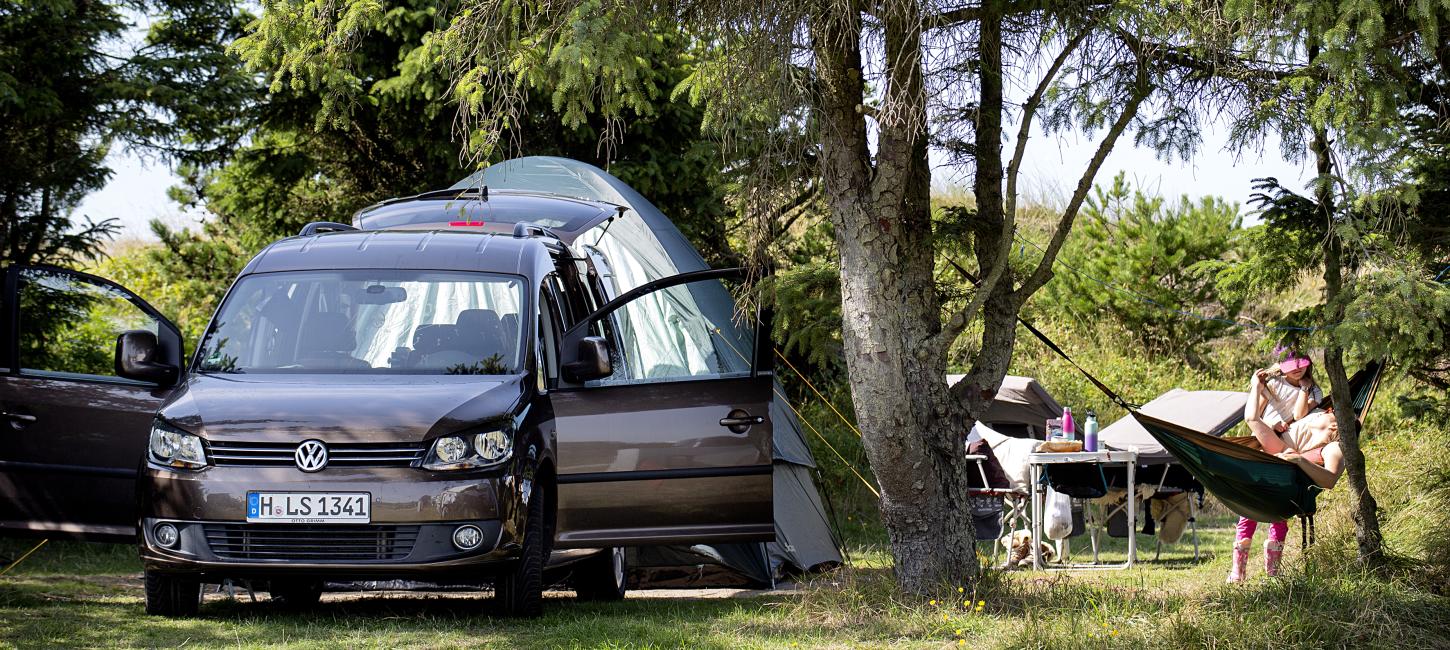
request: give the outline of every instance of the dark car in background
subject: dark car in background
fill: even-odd
[[[328,581],[407,579],[442,584],[492,584],[503,611],[537,615],[546,575],[564,575],[583,598],[610,599],[624,595],[623,546],[772,539],[769,347],[755,317],[741,319],[726,285],[738,270],[698,271],[665,277],[621,293],[609,278],[620,271],[607,253],[610,225],[628,217],[617,205],[534,193],[473,188],[425,194],[382,204],[359,216],[361,226],[317,224],[260,252],[237,277],[188,362],[179,330],[138,296],[105,279],[55,267],[12,267],[5,272],[0,378],[0,533],[137,541],[144,564],[148,612],[171,616],[196,613],[201,584],[244,579],[294,606],[314,603]]]

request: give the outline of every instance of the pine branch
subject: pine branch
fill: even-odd
[[[1100,168],[1115,145],[1117,140],[1137,114],[1138,109],[1155,87],[1148,81],[1146,68],[1140,61],[1139,72],[1135,90],[1129,100],[1103,140],[1081,176],[1074,192],[1060,219],[1056,229],[1037,267],[1017,291],[1018,296],[1028,297],[1043,286],[1052,276],[1051,269]]]

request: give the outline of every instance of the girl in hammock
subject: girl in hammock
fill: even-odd
[[[1333,409],[1316,410],[1289,426],[1282,439],[1286,448],[1274,455],[1294,463],[1317,485],[1326,490],[1334,487],[1344,469],[1343,456],[1338,437],[1339,429]],[[1233,563],[1227,582],[1241,582],[1245,577],[1248,552],[1257,522],[1241,517],[1234,549]],[[1276,522],[1270,528],[1270,539],[1265,546],[1265,571],[1268,576],[1278,576],[1284,540],[1287,534],[1287,522]]]
[[[1284,450],[1285,446],[1278,434],[1285,432],[1292,423],[1314,411],[1323,396],[1313,378],[1310,359],[1293,351],[1287,351],[1284,359],[1274,367],[1256,371],[1251,379],[1245,410],[1245,421],[1265,452],[1274,454]]]
[[[1245,409],[1245,421],[1265,452],[1273,455],[1286,451],[1287,446],[1278,434],[1285,432],[1296,422],[1309,415],[1322,399],[1322,393],[1313,380],[1310,359],[1293,351],[1281,349],[1275,351],[1285,353],[1285,358],[1274,367],[1256,371],[1251,379]],[[1245,518],[1240,518],[1233,550],[1232,566],[1227,582],[1239,582],[1243,580],[1249,551],[1258,522]],[[1276,575],[1284,541],[1287,536],[1288,522],[1271,522],[1268,540],[1265,545],[1265,567],[1269,575]]]

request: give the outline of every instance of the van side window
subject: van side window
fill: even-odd
[[[26,268],[19,272],[17,291],[19,356],[18,364],[23,374],[130,381],[118,378],[114,371],[116,339],[121,332],[138,329],[159,333],[159,322],[136,304],[131,295],[113,286],[58,269]]]
[[[615,351],[615,375],[589,385],[694,380],[744,376],[751,372],[755,333],[752,319],[742,319],[736,314],[730,291],[718,280],[703,280],[670,287],[645,294],[626,304],[611,314]]]
[[[558,341],[561,335],[559,324],[561,319],[553,291],[546,280],[539,290],[537,330],[541,379],[546,379],[548,387],[556,385],[559,371],[558,348]]]
[[[579,320],[588,315],[587,313],[579,313],[573,308],[572,301],[568,299],[571,294],[566,288],[565,282],[558,274],[550,274],[546,280],[552,295],[556,300],[555,304],[560,317],[559,323],[561,327],[561,331],[570,327]]]

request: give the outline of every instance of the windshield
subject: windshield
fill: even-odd
[[[267,273],[244,277],[229,294],[203,342],[197,369],[202,372],[232,373],[485,374],[514,374],[521,368],[521,336],[524,308],[521,278],[468,272],[362,270]]]

